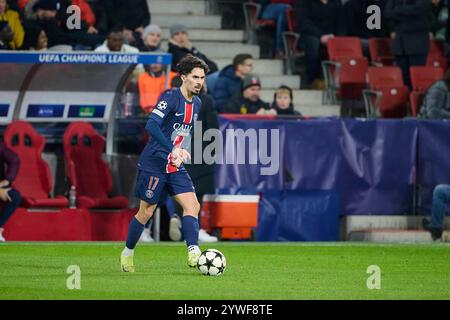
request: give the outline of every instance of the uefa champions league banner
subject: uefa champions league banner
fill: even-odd
[[[16,51],[13,52],[3,51],[0,54],[0,63],[19,63],[42,64],[145,64],[153,64],[157,63],[167,65],[172,63],[172,55],[163,53],[135,53],[137,54],[110,52],[111,53],[89,52],[53,52],[49,51],[45,52],[38,52]]]
[[[418,132],[417,120],[362,120],[330,118],[303,121],[281,120],[257,120],[235,119],[231,120],[221,117],[220,126],[224,139],[224,152],[232,158],[233,154],[235,161],[223,161],[218,163],[216,173],[216,186],[221,189],[245,189],[260,192],[275,190],[299,190],[311,191],[326,190],[339,193],[341,201],[341,214],[395,214],[412,212],[414,183],[415,182],[416,144]],[[239,152],[245,153],[245,161],[236,162]],[[257,140],[250,144],[250,137]],[[235,132],[240,130],[240,136]],[[261,170],[266,168],[266,174]]]

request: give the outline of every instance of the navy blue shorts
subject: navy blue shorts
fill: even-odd
[[[164,191],[166,191],[171,196],[183,193],[191,192],[195,192],[195,190],[191,179],[186,170],[184,170],[169,174],[167,173],[152,173],[145,171],[139,170],[138,173],[135,190],[135,196],[140,199],[150,204],[157,204]]]

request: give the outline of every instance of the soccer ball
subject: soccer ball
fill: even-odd
[[[224,255],[219,251],[215,249],[207,249],[201,253],[197,265],[198,270],[204,275],[208,275],[217,276],[221,275],[225,271],[226,265],[226,259]]]

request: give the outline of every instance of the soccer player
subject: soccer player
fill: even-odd
[[[183,210],[182,225],[182,232],[188,248],[188,263],[189,267],[195,267],[201,253],[198,244],[199,225],[198,218],[200,206],[195,194],[193,184],[188,174],[182,164],[190,158],[190,154],[185,149],[187,143],[201,106],[201,100],[197,96],[201,91],[208,68],[203,60],[188,54],[178,63],[177,68],[183,82],[180,88],[175,88],[163,94],[149,116],[146,128],[151,136],[138,161],[138,173],[135,191],[136,196],[141,200],[139,210],[130,223],[126,246],[122,252],[120,260],[122,272],[134,272],[134,250],[146,223],[151,218],[164,188],[179,203]]]

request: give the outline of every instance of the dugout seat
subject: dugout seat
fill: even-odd
[[[128,207],[128,201],[126,197],[122,196],[108,197],[112,187],[112,177],[110,169],[106,162],[101,158],[105,147],[105,138],[95,131],[91,124],[83,122],[73,122],[67,128],[63,138],[66,175],[71,185],[76,186],[77,198],[77,207],[81,208],[110,209],[122,209]]]
[[[329,60],[322,62],[322,65],[326,88],[326,103],[337,104],[336,98],[356,100],[362,98],[362,92],[366,87],[366,75],[368,66],[368,62],[367,58],[363,56],[361,41],[359,37],[335,37],[328,40],[327,45],[327,51]]]
[[[27,208],[32,208],[36,207],[43,208],[61,208],[68,207],[68,199],[62,196],[50,197],[50,193],[52,189],[52,178],[49,166],[42,158],[42,153],[45,146],[45,138],[36,132],[34,128],[29,123],[22,121],[15,121],[6,128],[4,135],[4,143],[17,154],[20,160],[20,166],[18,174],[12,185],[21,193],[22,201],[22,205]]]
[[[371,60],[372,65],[377,66],[385,66],[394,65],[395,57],[392,50],[393,46],[393,40],[389,38],[370,38],[368,43]]]
[[[401,118],[406,116],[407,110],[406,106],[409,99],[409,91],[408,87],[404,85],[401,69],[395,66],[388,66],[384,67],[368,67],[368,74],[369,90],[364,90],[364,99],[366,111],[368,117],[376,117],[380,116],[384,118]]]
[[[420,110],[425,94],[429,87],[439,80],[443,79],[444,75],[443,69],[439,68],[432,67],[426,66],[416,66],[410,68],[410,73],[413,91],[410,94],[410,108],[412,116],[416,117]]]

